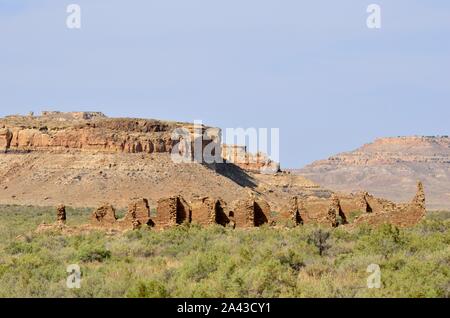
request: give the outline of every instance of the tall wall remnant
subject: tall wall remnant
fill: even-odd
[[[235,202],[234,207],[232,213],[233,217],[236,227],[256,227],[260,226],[269,222],[271,210],[269,204],[265,201],[261,199],[250,198],[248,199],[243,199]]]
[[[195,201],[191,202],[192,214],[192,222],[197,223],[203,225],[208,225],[217,224],[225,226],[230,222],[229,218],[226,212],[226,203],[220,199],[214,199],[209,197],[205,197],[194,200]]]
[[[149,225],[150,219],[151,221],[150,214],[150,209],[149,204],[147,199],[142,198],[138,199],[134,199],[129,204],[127,213],[123,221],[131,224],[135,227],[142,225]]]
[[[62,204],[57,207],[57,223],[61,224],[65,224],[66,222],[66,209],[65,205],[62,205]]]
[[[157,205],[157,214],[154,220],[156,227],[168,227],[178,225],[187,222],[191,222],[191,208],[187,201],[180,196],[172,196],[174,197],[159,199]]]
[[[289,201],[287,205],[282,210],[278,219],[283,219],[288,220],[293,224],[291,225],[297,226],[303,224],[304,222],[302,218],[302,210],[304,209],[302,201],[296,196],[293,196]]]
[[[105,204],[99,207],[92,212],[90,225],[96,228],[101,228],[117,230],[135,229],[144,226],[153,226],[153,223],[150,217],[150,210],[148,200],[140,198],[142,199],[133,199],[129,204],[127,213],[123,218],[119,219],[116,216],[116,212],[113,206],[109,204]]]
[[[416,206],[419,209],[425,210],[425,193],[423,185],[421,181],[418,181],[417,184],[417,191],[415,196],[412,201],[412,204]]]
[[[331,199],[331,202],[327,212],[326,218],[326,222],[333,227],[337,227],[340,223],[339,221],[339,217],[341,218],[342,222],[342,223],[346,224],[346,219],[341,208],[340,202],[338,196],[334,195],[333,195]]]

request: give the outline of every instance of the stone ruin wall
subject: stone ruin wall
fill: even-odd
[[[199,198],[192,201],[191,204],[192,220],[191,218],[192,223],[195,223],[206,226],[208,225],[217,224],[224,226],[230,223],[230,217],[228,212],[227,214],[227,208],[226,203],[222,200],[205,197],[203,198]]]
[[[191,208],[189,204],[183,197],[179,196],[174,196],[169,198],[165,198],[158,200],[156,216],[153,220],[154,225],[158,228],[164,228],[182,224],[186,222],[190,224],[192,217],[192,212]]]
[[[269,203],[261,198],[253,195],[246,199],[239,200],[228,206],[223,200],[208,197],[200,198],[188,202],[180,196],[160,199],[157,204],[156,216],[151,216],[149,202],[145,199],[134,199],[130,202],[126,215],[120,219],[116,218],[115,209],[111,205],[105,204],[99,207],[92,212],[90,223],[86,225],[88,229],[101,229],[122,231],[136,229],[144,226],[159,229],[163,229],[187,223],[193,223],[205,226],[216,224],[236,228],[252,228],[264,225],[282,225],[286,221],[295,226],[311,223],[323,224],[330,227],[347,226],[351,227],[361,224],[377,225],[388,223],[401,227],[415,226],[425,215],[425,195],[422,184],[418,183],[417,193],[411,202],[406,204],[397,204],[362,193],[342,196],[335,194],[330,199],[316,198],[302,199],[294,196],[274,218]],[[66,218],[65,207],[61,204],[57,209],[57,220],[53,227],[43,224],[39,229],[60,228],[65,226]],[[357,216],[352,220],[352,213],[358,212]]]
[[[367,224],[376,225],[384,223],[390,223],[399,226],[412,226],[418,223],[424,217],[426,212],[425,201],[425,193],[422,183],[418,182],[417,189],[417,193],[410,203],[399,204],[383,199],[374,197],[366,192],[362,192],[348,195],[342,194],[334,194],[331,199],[309,197],[305,199],[299,199],[297,211],[300,211],[301,218],[304,223],[319,223],[329,225],[334,227],[340,225],[369,223]]]

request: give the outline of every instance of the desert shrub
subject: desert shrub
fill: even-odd
[[[209,274],[217,270],[218,264],[218,257],[213,251],[201,253],[195,252],[188,256],[180,269],[180,274],[185,280],[197,282],[208,277]]]
[[[431,220],[443,221],[447,221],[450,220],[450,211],[431,211],[427,213],[427,215],[426,219]]]
[[[357,245],[357,249],[365,251],[367,253],[371,253],[380,254],[386,259],[390,256],[396,251],[402,248],[405,244],[405,237],[400,229],[390,224],[385,224],[371,231],[369,235],[362,236]]]
[[[136,286],[131,289],[127,292],[126,297],[131,298],[167,298],[171,296],[166,289],[165,285],[158,281],[151,280],[147,282],[138,282]]]
[[[433,233],[443,233],[447,232],[450,228],[450,222],[437,219],[425,219],[420,222],[416,227],[417,230],[424,234]]]
[[[16,241],[12,241],[5,249],[5,251],[12,255],[23,254],[27,254],[32,253],[33,249],[33,248],[32,244],[26,242]]]
[[[308,238],[308,243],[314,245],[317,249],[320,256],[322,256],[331,246],[328,241],[330,237],[330,232],[322,230],[323,229],[317,229],[310,234]]]
[[[286,265],[294,271],[297,272],[301,270],[302,268],[306,266],[304,260],[304,256],[300,254],[296,251],[292,249],[288,249],[287,251],[278,256],[278,259],[282,265]]]
[[[347,217],[347,222],[350,223],[351,223],[357,218],[361,215],[365,213],[361,211],[352,211],[352,213],[351,211]]]
[[[81,247],[78,252],[78,259],[84,262],[102,262],[107,259],[111,258],[111,252],[104,247],[99,245],[95,245],[87,244]]]

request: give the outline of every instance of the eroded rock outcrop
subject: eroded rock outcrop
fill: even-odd
[[[13,136],[12,131],[6,128],[2,128],[1,130],[0,128],[0,152],[6,152],[10,147],[11,141]]]
[[[10,116],[0,119],[0,150],[17,151],[43,151],[74,150],[131,153],[170,153],[175,145],[179,143],[181,138],[174,135],[175,129],[183,129],[195,143],[194,124],[170,122],[148,119],[112,118],[108,118],[101,113],[91,112],[74,112],[70,113],[54,112],[43,112],[41,116]],[[210,127],[198,126],[200,134]],[[211,142],[206,140],[200,144],[203,148]],[[218,135],[221,130],[217,130]]]
[[[232,163],[245,170],[260,173],[274,174],[280,171],[280,164],[270,159],[266,154],[259,152],[255,154],[249,153],[246,146],[232,145],[222,144],[222,156],[227,162]]]

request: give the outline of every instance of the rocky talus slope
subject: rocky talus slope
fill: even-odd
[[[430,137],[413,136],[405,137],[380,138],[353,151],[341,153],[324,160],[317,161],[295,172],[331,190],[342,191],[368,191],[375,195],[399,202],[408,200],[408,194],[414,191],[417,180],[422,180],[427,193],[427,208],[450,210],[450,138],[446,136],[438,137]]]

